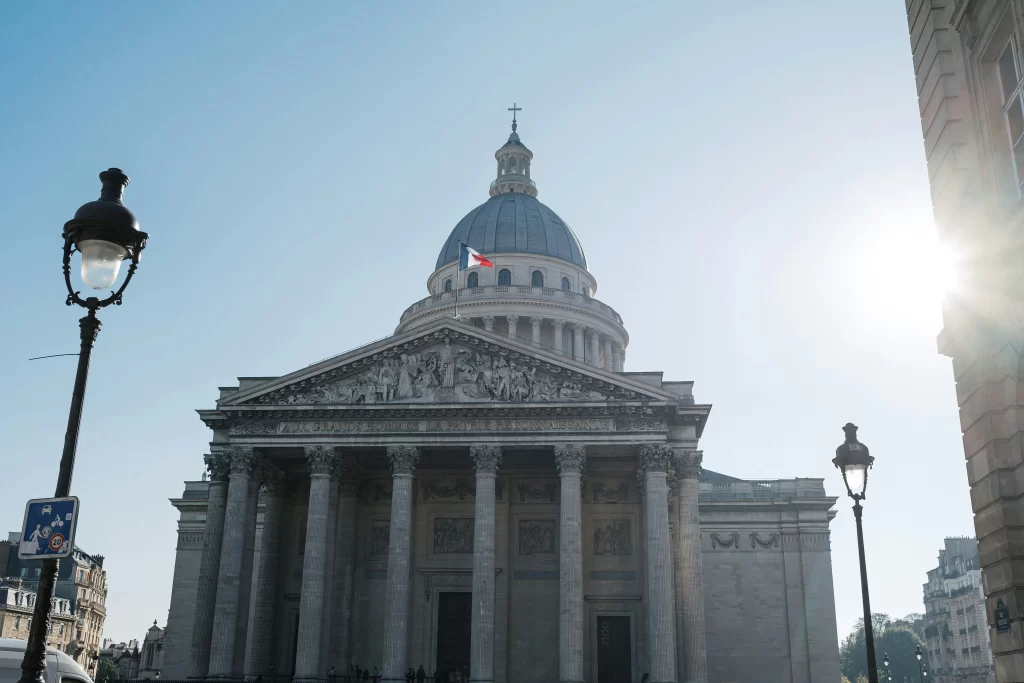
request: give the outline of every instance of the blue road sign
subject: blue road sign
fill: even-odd
[[[73,553],[75,529],[77,525],[79,501],[77,497],[30,499],[27,504],[18,553],[20,559],[56,559],[69,557]]]

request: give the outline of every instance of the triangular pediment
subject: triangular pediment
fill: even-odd
[[[340,406],[385,404],[534,404],[631,401],[676,403],[678,396],[623,376],[576,362],[521,341],[489,333],[459,321],[442,321],[376,342],[282,377],[253,386],[221,400],[217,408],[248,406]]]

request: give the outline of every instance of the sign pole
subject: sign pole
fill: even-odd
[[[61,498],[68,496],[72,477],[91,354],[102,323],[96,318],[96,308],[90,306],[88,315],[80,319],[81,348],[73,392],[55,496]],[[58,570],[58,559],[47,559],[42,561],[32,624],[22,666],[22,674],[18,683],[44,683],[43,673],[45,669],[46,639],[50,623],[51,604]]]

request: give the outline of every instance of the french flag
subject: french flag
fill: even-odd
[[[460,242],[460,257],[459,261],[461,270],[476,267],[486,267],[493,268],[494,264],[475,250]]]

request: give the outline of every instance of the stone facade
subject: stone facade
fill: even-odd
[[[947,538],[939,556],[939,565],[928,572],[928,581],[924,585],[924,628],[930,678],[935,683],[994,683],[995,678],[978,557],[978,544],[975,539]]]
[[[54,593],[56,597],[66,599],[75,618],[75,626],[67,651],[89,674],[95,676],[106,613],[105,604],[107,594],[106,573],[103,567],[104,556],[92,555],[76,547],[71,557],[60,562]],[[6,575],[20,580],[25,588],[34,590],[38,585],[40,560],[20,560],[17,555],[19,533],[11,532],[7,541],[0,543],[0,561],[6,561]]]
[[[943,308],[943,328],[938,339],[939,352],[951,358],[963,440],[997,680],[1005,683],[1024,681],[1024,641],[1019,635],[1024,625],[1024,535],[1019,522],[1024,512],[1024,453],[1021,448],[1021,423],[1024,334],[1021,312],[1021,288],[1024,247],[1018,237],[1024,223],[1021,199],[1024,179],[1024,142],[1020,138],[1024,9],[1018,0],[905,0],[934,215],[939,234],[960,256],[957,290],[946,297]],[[1013,628],[1006,634],[992,630],[993,615],[999,599],[1009,608]]]
[[[0,581],[0,638],[28,639],[36,597],[36,592],[24,586],[21,578],[9,578]],[[70,654],[71,644],[74,638],[75,621],[70,602],[67,598],[54,597],[52,601],[51,622],[47,640],[48,645]]]

